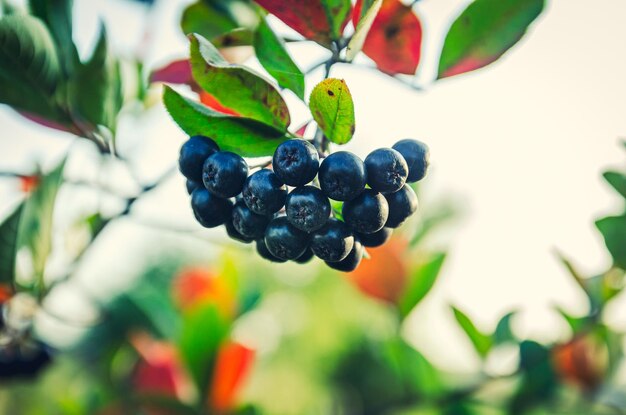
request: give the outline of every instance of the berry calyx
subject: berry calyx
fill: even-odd
[[[179,157],[179,169],[184,176],[189,179],[200,183],[202,179],[202,170],[205,160],[211,155],[219,151],[218,145],[211,139],[205,136],[197,135],[189,138],[181,147]]]
[[[287,197],[286,202],[286,214],[289,221],[292,225],[301,230],[310,233],[320,228],[328,221],[331,211],[331,206],[328,199],[321,190],[313,186],[304,186],[292,190]]]
[[[230,200],[220,198],[212,194],[203,188],[199,188],[194,190],[191,196],[191,204],[194,215],[198,222],[203,226],[207,228],[212,228],[223,224],[230,218],[232,207],[232,203]]]
[[[387,148],[380,148],[370,153],[366,158],[364,162],[367,173],[367,182],[373,190],[383,193],[392,193],[397,191],[404,186],[408,176],[409,171],[408,166],[402,154],[393,149]]]
[[[376,232],[384,227],[389,215],[389,207],[385,197],[381,194],[371,189],[366,189],[358,197],[343,204],[342,213],[345,222],[354,230],[361,233],[368,234]]]
[[[329,267],[343,272],[351,272],[355,270],[359,265],[363,257],[364,251],[363,245],[361,243],[358,239],[355,239],[353,247],[349,254],[342,260],[338,262],[325,262]]]
[[[268,169],[261,169],[248,177],[244,184],[242,192],[242,197],[245,203],[253,212],[263,215],[270,215],[278,211],[284,206],[287,195],[287,191],[283,183],[274,172]]]
[[[243,158],[236,154],[231,152],[216,152],[208,157],[204,163],[202,173],[202,180],[205,186],[209,191],[217,196],[224,198],[234,197],[242,191],[243,186],[248,174],[248,167]]]
[[[394,193],[384,195],[389,205],[389,215],[385,227],[394,228],[398,227],[410,216],[417,211],[418,205],[418,199],[413,189],[410,186],[406,185],[401,189]]]
[[[238,231],[244,238],[257,239],[263,237],[266,228],[270,220],[270,218],[266,216],[257,214],[253,212],[243,203],[237,203],[233,209],[232,214],[232,221],[234,229]]]
[[[340,201],[345,201],[353,199],[361,193],[365,187],[366,181],[366,172],[364,164],[357,156],[349,152],[344,151],[340,151],[330,155],[324,159],[320,166],[318,176],[321,189],[329,198]]]
[[[407,163],[409,170],[407,181],[411,183],[416,182],[424,178],[427,172],[429,165],[429,161],[430,155],[428,146],[424,143],[420,141],[412,139],[405,139],[399,141],[391,147],[401,153]]]
[[[267,227],[265,233],[265,244],[270,253],[275,257],[286,260],[295,259],[303,255],[308,247],[308,235],[304,232],[291,225],[285,216],[281,216],[272,220]]]
[[[337,262],[343,260],[349,254],[353,247],[354,243],[354,238],[348,227],[345,223],[331,217],[328,222],[320,229],[311,235],[310,246],[315,255],[322,260],[330,262]]]
[[[273,156],[272,166],[277,176],[286,184],[290,186],[302,186],[312,181],[315,177],[319,168],[319,159],[318,152],[312,144],[306,141],[299,139],[292,139],[282,143],[277,147]]]
[[[366,247],[377,247],[382,245],[386,243],[389,239],[393,233],[393,229],[387,227],[383,227],[383,228],[376,232],[368,234],[356,233],[356,237],[360,240],[361,244]]]

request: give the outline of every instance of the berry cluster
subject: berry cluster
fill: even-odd
[[[407,183],[416,182],[425,176],[428,165],[428,147],[419,141],[407,139],[398,142],[391,148],[376,149],[363,161],[350,152],[342,151],[330,154],[320,163],[317,149],[306,140],[294,139],[284,142],[277,147],[271,163],[273,170],[262,168],[249,175],[249,167],[243,157],[231,152],[221,151],[212,139],[202,136],[192,136],[181,148],[179,162],[180,171],[187,179],[187,189],[191,196],[191,205],[197,221],[204,227],[211,228],[224,224],[228,235],[233,239],[246,243],[255,242],[258,253],[264,258],[274,262],[284,262],[291,260],[301,263],[308,262],[314,255],[323,260],[332,268],[346,272],[356,269],[362,258],[365,248],[383,245],[391,237],[392,229],[399,226],[417,210],[418,201],[415,192]],[[329,198],[342,203],[341,220],[334,217]],[[318,186],[312,185],[317,176]]]

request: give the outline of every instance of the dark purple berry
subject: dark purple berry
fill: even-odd
[[[380,230],[376,232],[368,234],[356,233],[356,235],[364,247],[377,247],[382,245],[387,242],[393,233],[393,229],[385,227]]]
[[[328,197],[335,200],[344,201],[351,200],[360,194],[365,187],[366,181],[366,173],[364,163],[355,155],[349,152],[340,151],[330,155],[321,163],[318,176],[321,188]]]
[[[332,268],[344,272],[351,272],[355,270],[358,266],[363,258],[364,250],[363,246],[359,240],[355,239],[353,247],[347,257],[342,260],[338,262],[326,262],[327,265]]]
[[[301,230],[309,233],[322,227],[328,221],[331,211],[331,206],[328,199],[321,190],[313,186],[304,186],[295,189],[290,192],[286,201],[286,214],[289,221],[292,225]]]
[[[211,155],[220,150],[219,148],[213,140],[204,136],[197,135],[189,138],[182,146],[180,150],[179,161],[179,168],[182,174],[189,179],[198,182],[202,182],[202,170],[205,160]]]
[[[186,188],[189,195],[191,195],[195,189],[196,190],[198,188],[204,188],[204,186],[202,182],[198,182],[187,179],[186,182]]]
[[[278,146],[274,154],[272,165],[274,171],[283,182],[290,186],[302,186],[312,181],[315,177],[318,171],[319,165],[319,158],[318,153],[314,146],[308,142],[300,139],[293,139],[284,142]]]
[[[204,164],[202,174],[202,180],[205,186],[209,191],[217,196],[224,198],[234,197],[242,191],[243,186],[248,174],[248,167],[243,158],[236,154],[231,152],[217,152],[207,158]]]
[[[231,220],[227,220],[225,223],[226,232],[231,239],[244,243],[249,243],[255,240],[253,239],[255,238],[249,238],[244,236],[235,228],[231,217]]]
[[[257,214],[253,212],[243,203],[237,203],[233,209],[232,216],[232,221],[234,229],[238,231],[244,238],[257,239],[263,237],[266,228],[270,220],[270,218],[266,216]]]
[[[301,264],[303,264],[307,263],[312,259],[314,255],[314,254],[310,247],[306,249],[304,253],[294,260],[294,262]]]
[[[398,142],[391,147],[401,153],[407,163],[409,169],[408,182],[416,182],[424,178],[427,172],[429,165],[429,159],[430,155],[428,146],[424,143],[420,141],[412,139],[406,139],[398,141]]]
[[[354,231],[366,234],[377,232],[385,226],[389,213],[389,207],[385,197],[381,194],[371,189],[366,189],[356,198],[350,201],[344,202],[342,210],[343,219]]]
[[[385,193],[392,193],[397,191],[404,186],[408,176],[408,166],[401,153],[393,149],[387,148],[383,148],[372,151],[366,158],[364,162],[367,173],[367,182],[372,189],[378,192]]]
[[[334,218],[330,218],[328,222],[320,229],[311,235],[310,246],[316,256],[324,261],[335,262],[343,260],[350,252],[354,244],[354,238],[350,230],[346,224]]]
[[[394,193],[384,195],[389,205],[389,215],[385,226],[391,228],[399,227],[404,221],[414,213],[415,213],[418,207],[418,200],[416,194],[410,186],[406,185],[401,189]]]
[[[264,238],[261,238],[256,241],[256,249],[259,255],[263,258],[272,262],[281,263],[283,263],[287,261],[274,256],[268,249],[265,243]]]
[[[249,176],[245,182],[242,192],[242,196],[245,203],[253,212],[263,215],[270,215],[278,211],[284,206],[287,195],[287,190],[282,182],[275,173],[268,169],[262,169]]]
[[[281,216],[272,220],[267,227],[265,233],[265,243],[270,253],[278,258],[286,260],[295,259],[301,256],[308,247],[308,235],[304,232],[296,228],[290,224],[285,216]]]
[[[230,200],[220,198],[212,194],[203,188],[199,188],[194,190],[191,196],[191,204],[195,217],[200,224],[205,227],[210,228],[216,227],[225,223],[230,218],[232,207],[232,203]]]

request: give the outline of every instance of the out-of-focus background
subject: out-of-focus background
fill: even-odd
[[[550,0],[523,38],[497,61],[480,70],[434,82],[441,48],[450,25],[471,1],[421,0],[412,7],[423,25],[422,57],[413,88],[373,69],[372,61],[360,54],[355,65],[335,64],[330,76],[346,79],[355,102],[356,134],[346,148],[363,158],[372,150],[411,136],[429,144],[432,169],[419,186],[420,212],[388,247],[373,250],[371,262],[399,256],[398,269],[384,262],[350,276],[323,270],[316,260],[305,266],[261,263],[253,254],[254,247],[229,242],[223,229],[202,230],[192,217],[182,175],[174,174],[131,206],[133,211],[106,226],[65,281],[54,285],[35,320],[35,330],[53,351],[53,363],[36,381],[0,382],[0,404],[10,413],[128,413],[114,388],[75,384],[54,366],[61,363],[69,373],[81,373],[75,362],[111,357],[109,380],[121,378],[164,389],[167,369],[133,367],[137,359],[162,359],[174,352],[166,339],[180,328],[207,331],[216,314],[211,311],[186,319],[178,296],[197,296],[204,288],[233,323],[232,342],[255,353],[244,389],[236,398],[264,414],[336,413],[488,413],[515,413],[519,407],[502,403],[498,409],[469,405],[485,396],[487,403],[508,387],[524,397],[523,380],[465,393],[477,378],[514,376],[521,353],[512,341],[481,357],[481,345],[506,313],[515,312],[509,321],[514,337],[528,347],[553,353],[557,376],[584,383],[591,403],[601,394],[594,379],[605,376],[609,351],[595,341],[579,354],[589,357],[581,370],[579,357],[572,358],[574,369],[559,371],[559,356],[553,347],[583,338],[558,310],[575,317],[591,315],[588,298],[560,258],[561,253],[582,276],[601,275],[615,263],[593,221],[621,210],[624,202],[601,176],[606,169],[623,170],[625,155],[622,142],[626,134],[626,55],[624,51],[626,3],[616,0],[593,3],[577,0]],[[160,104],[160,85],[149,87],[142,102],[125,106],[117,125],[116,143],[127,164],[103,162],[92,143],[29,121],[7,106],[0,107],[0,171],[27,175],[38,170],[49,171],[67,154],[65,179],[80,185],[62,187],[55,206],[53,250],[46,267],[47,281],[62,279],[91,236],[77,221],[97,209],[104,217],[116,217],[129,198],[173,167],[186,137]],[[131,61],[142,60],[145,74],[188,55],[188,41],[180,27],[181,14],[190,1],[74,0],[73,35],[81,59],[89,57],[104,23],[111,53],[123,60],[122,73],[133,73]],[[396,397],[375,381],[386,377],[372,369],[382,350],[370,345],[398,330],[402,341],[430,364],[411,368],[453,374],[432,388],[452,391],[460,378],[460,393],[430,400],[398,398],[397,412],[383,402]],[[440,251],[447,257],[429,294],[399,325],[388,309],[396,295],[372,294],[371,284],[393,292],[393,277],[420,268]],[[293,59],[304,70],[329,57],[329,52],[311,41],[286,44]],[[603,330],[619,333],[626,329],[626,299],[619,293],[602,314]],[[624,413],[626,396],[610,395],[605,406],[582,406],[570,391],[566,413],[605,413]],[[0,178],[0,217],[6,217],[24,197],[20,182],[4,176]],[[44,412],[23,400],[31,382],[43,382],[41,392],[60,408]],[[440,214],[451,217],[409,249],[405,244],[422,224]],[[150,329],[116,331],[137,308],[151,318]],[[294,127],[309,119],[308,107],[286,90]],[[459,327],[450,304],[469,315],[480,333],[473,337]],[[623,387],[626,373],[620,364],[605,377],[611,393]],[[168,291],[172,276],[192,288],[174,288],[174,306],[164,306],[159,291]],[[174,382],[178,400],[191,403],[199,392],[191,386]],[[281,35],[296,37],[297,33],[272,15],[269,24]],[[348,405],[338,405],[329,378],[345,387]],[[18,255],[16,275],[29,278],[28,257]],[[307,76],[306,97],[324,73],[320,67]],[[242,63],[262,73],[264,69],[252,55]],[[369,390],[374,403],[360,402],[356,391]],[[191,349],[192,333],[178,344]],[[61,379],[69,386],[64,390],[49,377]],[[116,346],[98,355],[107,340]],[[113,191],[93,189],[94,182]],[[128,336],[127,344],[114,336]],[[150,288],[140,288],[147,277]],[[101,390],[94,398],[88,391]]]

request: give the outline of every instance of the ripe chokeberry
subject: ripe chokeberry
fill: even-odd
[[[365,187],[366,181],[366,173],[364,163],[355,155],[349,152],[344,151],[340,151],[330,155],[324,159],[320,166],[318,176],[321,188],[328,197],[335,200],[344,201],[351,200],[360,194]]]
[[[188,179],[186,181],[186,188],[189,195],[191,195],[195,189],[196,190],[198,188],[204,188],[204,186],[202,182],[198,182]]]
[[[393,149],[387,148],[380,148],[370,153],[366,158],[364,162],[367,174],[367,182],[373,190],[383,193],[390,193],[398,191],[405,184],[409,171],[408,166],[402,154]]]
[[[245,238],[257,239],[263,237],[266,228],[270,220],[270,217],[254,213],[243,203],[237,203],[233,209],[232,214],[232,221],[234,229],[238,231]]]
[[[205,136],[197,135],[189,138],[181,147],[179,157],[179,169],[184,176],[189,179],[197,182],[201,182],[203,165],[206,159],[213,154],[220,150],[219,148],[213,140]]]
[[[308,247],[308,235],[304,232],[291,225],[285,216],[280,216],[272,220],[267,227],[265,233],[265,244],[271,254],[278,258],[286,260],[295,259],[303,255]]]
[[[354,243],[354,238],[350,230],[346,224],[334,218],[330,218],[328,222],[321,229],[311,234],[310,246],[315,255],[322,260],[330,262],[337,262],[342,260],[349,254],[353,247]]]
[[[387,227],[383,227],[382,229],[376,232],[368,234],[356,233],[356,237],[360,240],[361,244],[366,247],[377,247],[382,245],[387,242],[393,233],[393,229]]]
[[[381,194],[371,189],[365,189],[357,198],[343,203],[342,214],[345,221],[352,229],[358,232],[366,234],[377,232],[384,227],[389,215],[389,207],[385,197]]]
[[[325,262],[329,267],[343,272],[350,272],[355,270],[358,266],[363,258],[364,250],[362,243],[357,239],[355,238],[354,244],[352,249],[348,255],[342,260],[338,262]]]
[[[226,231],[229,237],[234,240],[244,243],[248,243],[253,242],[254,238],[245,237],[235,228],[231,217],[231,219],[226,221],[225,224]]]
[[[261,238],[256,240],[256,249],[259,255],[263,258],[272,262],[281,263],[287,262],[286,261],[286,260],[275,257],[268,249],[265,243],[264,238]]]
[[[399,141],[391,147],[401,153],[407,163],[409,169],[409,173],[407,181],[411,183],[416,182],[424,178],[427,172],[429,165],[429,149],[427,145],[420,141],[412,139],[405,139]]]
[[[418,209],[418,199],[413,189],[410,186],[406,185],[401,189],[394,193],[384,195],[389,205],[389,215],[385,227],[394,228],[399,226]]]
[[[248,167],[243,158],[236,154],[231,152],[216,152],[208,157],[204,163],[202,173],[202,180],[205,186],[209,191],[217,196],[224,198],[233,197],[240,193],[246,180],[248,173]]]
[[[210,228],[216,227],[225,223],[230,218],[232,207],[232,203],[230,200],[220,198],[210,193],[204,188],[199,188],[194,190],[191,196],[191,204],[195,217],[200,224],[205,227]]]
[[[305,251],[302,255],[295,259],[294,258],[294,262],[301,264],[303,264],[307,263],[313,258],[314,254],[310,247],[305,250]]]
[[[303,186],[292,190],[287,197],[286,202],[286,214],[289,221],[292,225],[301,230],[309,233],[322,227],[328,221],[331,211],[331,206],[328,199],[321,190],[313,186]]]
[[[315,177],[319,168],[319,158],[318,153],[314,146],[308,142],[300,139],[294,139],[283,142],[279,145],[275,151],[272,162],[273,170],[284,183],[290,186],[302,186],[312,181]]]
[[[270,215],[278,211],[284,206],[287,195],[287,190],[282,182],[275,173],[268,169],[261,169],[248,177],[245,182],[241,193],[245,203],[253,212],[263,215]]]

